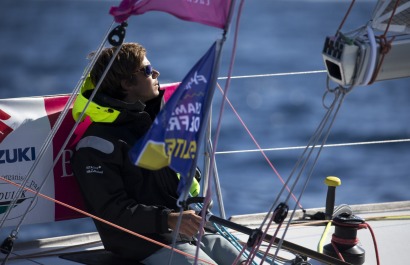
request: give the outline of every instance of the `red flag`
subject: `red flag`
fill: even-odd
[[[143,14],[148,11],[161,11],[169,13],[181,19],[196,22],[210,26],[221,28],[223,29],[225,26],[228,18],[231,0],[123,0],[118,7],[111,7],[110,14],[114,16],[116,22],[121,23],[128,19],[132,15],[138,15]]]

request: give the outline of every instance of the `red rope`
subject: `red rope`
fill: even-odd
[[[365,223],[367,222],[360,224],[355,224],[341,223],[333,221],[333,224],[344,227],[350,227],[360,229],[369,229],[370,233],[371,233],[372,239],[374,246],[377,265],[380,265],[380,260],[377,243],[374,232],[370,225],[371,224]],[[350,239],[346,239],[338,237],[333,234],[332,236],[331,243],[336,252],[340,259],[344,261],[344,260],[341,254],[337,248],[336,244],[349,245],[355,245],[359,243],[359,239],[358,238]]]
[[[143,239],[163,247],[174,251],[180,254],[184,255],[188,257],[195,258],[195,256],[189,254],[182,251],[171,247],[167,245],[152,239],[120,226],[110,222],[106,220],[91,214],[82,210],[60,201],[38,192],[38,196],[63,206],[77,212],[87,216],[104,223],[125,232]],[[20,184],[14,182],[7,179],[2,176],[0,176],[0,180],[2,180],[17,187],[22,188],[25,190],[30,192],[36,194],[37,192],[29,188],[21,186]],[[208,261],[200,259],[197,260],[204,262],[208,264],[213,264]]]
[[[376,79],[383,63],[386,54],[390,51],[391,47],[391,44],[395,38],[396,37],[392,37],[389,41],[386,36],[389,28],[391,24],[393,18],[396,12],[398,6],[401,0],[397,0],[393,9],[392,8],[392,13],[388,21],[386,28],[384,32],[381,36],[379,36],[375,37],[379,40],[380,48],[380,52],[381,56],[377,66],[376,67],[374,71],[371,79],[368,84],[369,85],[373,83]],[[338,35],[352,9],[353,6],[356,0],[352,0],[352,1],[348,9],[337,30],[336,35]]]
[[[255,144],[271,168],[277,176],[284,186],[286,183],[285,181],[277,170],[264,151],[252,133],[239,114],[231,102],[228,97],[226,97],[226,101],[229,105],[236,116]],[[302,210],[304,208],[290,189],[288,185],[285,186],[287,190],[298,205]],[[219,84],[218,82],[217,85],[223,95],[223,90]]]
[[[347,245],[355,245],[359,243],[359,239],[357,237],[353,239],[346,239],[338,237],[333,234],[332,237],[331,241],[338,244]]]
[[[371,233],[374,246],[375,252],[377,263],[377,265],[380,265],[380,259],[378,249],[377,243],[374,232],[370,225],[367,223],[365,223],[370,232]]]
[[[332,245],[336,253],[340,260],[342,260],[344,263],[345,261],[341,253],[338,249],[335,243],[333,242],[331,242]]]
[[[397,8],[401,0],[397,0],[393,9],[392,8],[392,13],[388,21],[386,28],[384,32],[381,36],[379,36],[375,37],[379,40],[381,57],[377,66],[369,83],[369,85],[373,83],[376,79],[383,63],[386,54],[389,52],[391,48],[391,44],[395,38],[394,36],[388,41],[386,36],[392,20],[394,15],[395,15]]]
[[[339,35],[338,34],[343,26],[346,20],[352,9],[355,2],[355,0],[352,0],[351,4],[350,4],[349,8],[346,13],[342,21],[339,26],[335,35]]]
[[[395,13],[399,4],[401,1],[402,0],[397,0],[394,7],[392,11],[392,13],[391,17],[390,17],[388,22],[384,33],[383,36],[386,36],[387,33],[389,28],[394,15],[395,15]]]

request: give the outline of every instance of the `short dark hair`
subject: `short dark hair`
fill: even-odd
[[[135,72],[142,67],[143,61],[146,54],[146,49],[141,45],[137,43],[125,43],[121,46],[120,50],[112,64],[99,89],[100,91],[109,96],[120,100],[124,99],[127,95],[120,82],[125,79],[131,81]],[[110,47],[103,50],[99,56],[90,74],[92,83],[96,86],[103,74],[117,48],[118,47]]]

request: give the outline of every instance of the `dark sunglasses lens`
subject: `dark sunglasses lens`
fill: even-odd
[[[153,71],[153,69],[151,65],[147,65],[144,67],[145,75],[147,76],[151,76]]]

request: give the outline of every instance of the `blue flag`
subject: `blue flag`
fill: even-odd
[[[187,75],[159,113],[153,123],[149,131],[136,144],[130,151],[130,156],[134,164],[141,167],[153,170],[157,170],[167,166],[181,174],[180,183],[177,191],[181,194],[187,183],[191,183],[192,179],[191,173],[196,166],[197,156],[199,149],[202,136],[205,130],[204,123],[207,120],[215,86],[217,77],[217,68],[219,61],[221,42],[220,40],[215,42],[207,52],[196,64]]]

